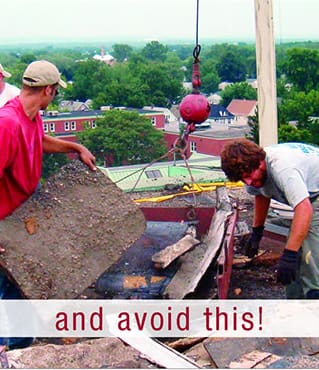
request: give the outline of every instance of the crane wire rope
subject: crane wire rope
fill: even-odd
[[[137,170],[130,174],[123,177],[115,182],[116,184],[139,172],[140,173],[132,188],[131,188],[129,192],[133,192],[140,180],[144,172],[147,168],[151,166],[155,163],[167,157],[173,153],[179,153],[184,162],[190,177],[193,186],[195,182],[192,172],[185,154],[188,144],[188,138],[189,134],[195,131],[195,124],[187,124],[184,130],[179,136],[174,143],[172,148],[163,155],[153,160],[143,167]],[[196,21],[195,42],[195,46],[193,50],[194,65],[198,65],[199,61],[199,56],[201,49],[198,39],[199,19],[199,0],[196,0]],[[200,77],[199,70],[194,68],[193,75],[193,91],[198,89],[200,85]],[[196,205],[196,196],[193,192],[194,201],[194,205]]]

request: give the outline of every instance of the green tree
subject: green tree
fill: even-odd
[[[141,53],[139,53],[133,52],[128,62],[128,66],[130,71],[133,75],[139,74],[140,69],[142,68],[144,64],[148,63],[150,61],[145,61],[145,60]]]
[[[65,99],[70,99],[84,101],[90,98],[93,100],[93,107],[97,109],[104,105],[123,106],[138,108],[151,104],[163,106],[168,106],[177,101],[182,94],[182,86],[183,74],[180,59],[170,57],[168,62],[149,61],[143,58],[141,54],[133,53],[127,63],[117,63],[111,67],[98,61],[91,60],[78,62],[73,77],[73,83],[69,85],[64,94]]]
[[[245,135],[247,139],[248,139],[256,143],[257,144],[259,144],[259,122],[258,109],[258,105],[257,107],[255,116],[249,116],[248,119],[248,125],[250,128],[250,129],[249,133]]]
[[[103,105],[123,106],[139,108],[145,105],[147,101],[145,98],[147,93],[148,86],[142,82],[138,75],[133,75],[127,64],[117,64],[108,70],[108,77],[101,75],[98,80],[105,82],[101,85],[98,81],[99,87],[95,93],[95,97],[93,99],[93,105],[96,109]]]
[[[166,57],[168,51],[168,47],[162,44],[157,41],[151,41],[150,43],[146,44],[146,45],[142,50],[142,55],[147,59],[153,61],[164,61]]]
[[[220,58],[216,65],[217,70],[218,74],[222,81],[236,82],[245,81],[247,74],[247,67],[243,58],[239,50],[233,47],[228,46],[223,53]]]
[[[308,92],[311,90],[316,90],[319,86],[319,51],[315,50],[299,48],[292,48],[287,51],[287,59],[284,65],[283,69],[286,75],[288,80],[293,83],[296,88],[301,91]]]
[[[288,98],[282,100],[282,101],[278,108],[279,124],[283,124],[287,123],[291,121],[297,121],[298,128],[307,128],[309,121],[309,117],[314,116],[314,117],[319,116],[319,91],[313,90],[307,93],[303,92],[293,92],[289,94]]]
[[[27,64],[19,62],[18,62],[8,69],[12,76],[8,82],[20,88],[22,84],[22,76]]]
[[[311,143],[319,146],[319,119],[312,119],[314,120],[309,120],[308,129],[310,133],[311,137]]]
[[[20,58],[21,62],[27,64],[28,64],[36,60],[37,59],[33,53],[28,53],[26,54],[22,54]]]
[[[278,139],[279,143],[288,142],[298,142],[311,143],[311,135],[309,131],[310,130],[303,129],[299,129],[289,124],[284,124],[279,127],[278,132]]]
[[[147,101],[151,104],[158,106],[170,106],[175,100],[176,102],[177,97],[182,95],[182,83],[183,73],[178,67],[174,68],[163,63],[151,63],[143,66],[139,71],[139,77],[143,84],[147,85]]]
[[[217,91],[220,80],[217,72],[215,63],[212,59],[208,59],[208,60],[201,62],[200,68],[201,78],[201,85],[200,90],[205,93],[209,94],[214,92]]]
[[[114,166],[125,164],[135,164],[148,163],[161,156],[166,152],[166,147],[163,133],[152,126],[148,118],[140,116],[137,112],[114,110],[106,111],[103,116],[96,121],[97,127],[94,129],[88,129],[78,134],[79,141],[91,150],[97,159],[99,165],[103,164],[106,158],[112,158]]]
[[[234,84],[228,86],[221,92],[222,102],[223,105],[226,106],[234,99],[242,99],[253,100],[257,100],[257,93],[255,89],[246,82],[241,82],[239,83],[232,83]]]
[[[276,82],[277,97],[282,99],[286,99],[290,97],[291,91],[290,93],[291,88],[289,84],[287,83],[287,79],[283,76],[279,78],[278,78]]]
[[[107,65],[99,61],[93,60],[86,61],[82,61],[77,63],[73,78],[73,82],[71,86],[66,90],[65,95],[66,99],[72,99],[76,100],[85,101],[88,99],[92,99],[110,83],[112,79],[112,69]]]
[[[185,60],[186,59],[191,55],[192,55],[194,46],[187,44],[188,45],[180,44],[169,44],[168,47],[171,52],[178,56],[181,60]]]
[[[118,62],[122,62],[130,57],[131,53],[133,52],[133,48],[130,46],[126,44],[114,44],[112,47],[112,54],[114,57]]]

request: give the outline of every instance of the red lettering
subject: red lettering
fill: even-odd
[[[162,329],[164,325],[164,319],[161,313],[159,312],[154,312],[151,316],[150,324],[152,329],[153,330],[158,331]],[[156,316],[158,316],[159,325],[156,328]]]
[[[140,319],[139,314],[140,313],[136,312],[134,314],[138,329],[139,330],[143,330],[145,325],[145,322],[147,317],[147,313],[145,311],[142,315],[141,322]]]

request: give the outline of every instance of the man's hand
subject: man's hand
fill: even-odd
[[[277,275],[277,282],[279,282],[283,284],[283,285],[287,285],[291,283],[296,280],[296,276],[298,267],[298,252],[290,250],[284,249],[284,251],[282,255],[279,260],[279,263]]]
[[[257,227],[253,227],[252,229],[252,233],[247,242],[245,248],[245,255],[250,258],[252,258],[256,255],[258,254],[259,244],[261,239],[262,239],[264,227],[263,226],[259,226]]]
[[[96,159],[92,153],[85,147],[81,145],[79,152],[79,157],[81,161],[89,167],[92,171],[96,171],[96,169],[97,169],[95,165]]]

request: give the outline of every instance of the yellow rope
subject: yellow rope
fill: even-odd
[[[183,192],[177,193],[163,196],[147,198],[135,199],[134,201],[135,203],[152,202],[156,203],[165,201],[170,200],[176,197],[181,196],[199,193],[207,191],[211,191],[215,190],[217,186],[225,186],[229,188],[242,187],[243,185],[242,181],[236,182],[229,182],[224,182],[201,183],[196,183],[185,185],[184,184],[183,190],[186,190]]]

